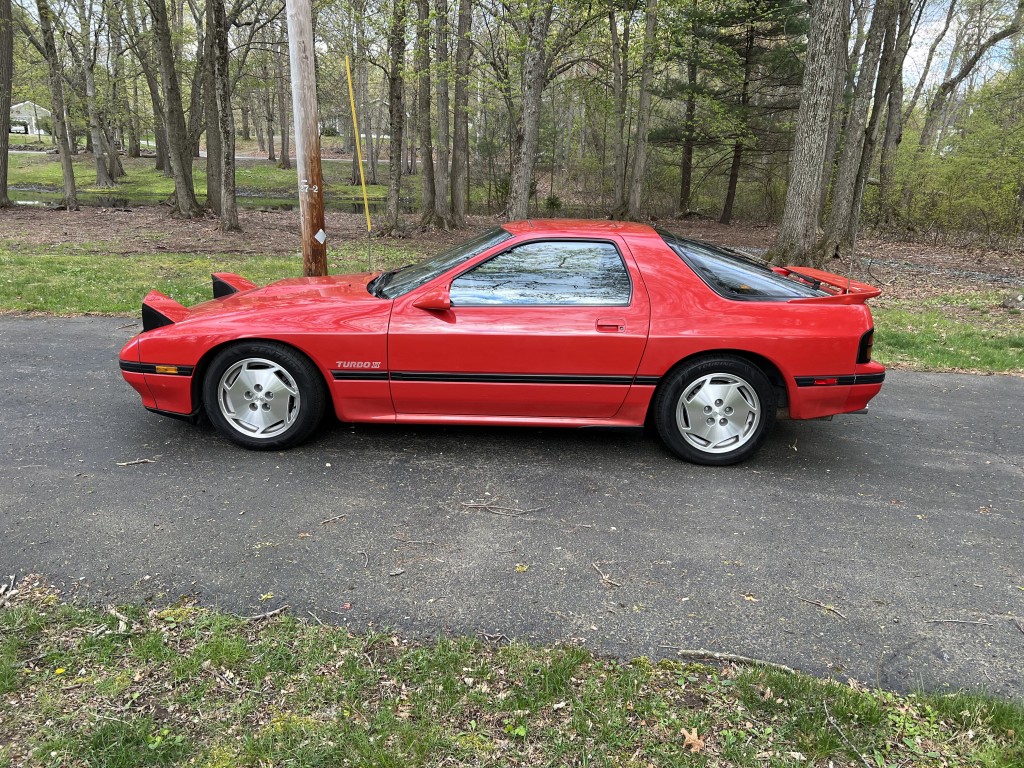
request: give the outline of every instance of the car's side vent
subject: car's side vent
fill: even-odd
[[[863,335],[860,341],[856,363],[863,364],[871,362],[874,338],[874,327]]]

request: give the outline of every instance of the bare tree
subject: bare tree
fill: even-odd
[[[177,70],[169,18],[165,0],[145,0],[152,15],[155,46],[159,66],[169,158],[174,182],[174,213],[184,218],[190,218],[200,215],[201,209],[196,199],[193,183],[191,146],[182,103],[182,95]]]
[[[837,67],[844,66],[846,57],[845,43],[849,24],[849,3],[819,1],[811,8],[811,19],[804,87],[800,102],[794,147],[790,163],[789,181],[783,218],[771,256],[776,263],[788,262],[803,263],[812,257],[817,239],[821,190],[826,181],[822,158],[826,150],[831,111],[836,106]]]
[[[54,14],[47,0],[36,0],[42,38],[42,46],[47,64],[52,103],[52,114],[53,128],[61,161],[64,190],[63,207],[69,210],[78,210],[77,192],[69,138],[67,128],[63,84],[63,74],[56,46],[53,27]]]
[[[10,120],[10,114],[13,74],[13,24],[10,0],[0,0],[0,208],[8,207],[11,203],[8,194],[8,180]]]
[[[658,0],[647,0],[645,20],[644,50],[641,76],[635,153],[631,176],[628,207],[629,219],[639,219],[647,159],[648,134],[651,120],[651,84],[655,58],[656,28],[658,5]]]
[[[405,85],[403,70],[406,47],[405,25],[408,12],[407,0],[393,0],[392,11],[388,34],[388,53],[389,59],[388,84],[390,127],[390,150],[389,154],[390,168],[384,225],[381,231],[385,234],[401,234],[403,230],[399,213],[402,171],[402,153],[405,119],[404,97]]]
[[[865,149],[867,124],[884,42],[894,19],[895,9],[893,0],[879,0],[875,7],[860,66],[853,98],[849,110],[837,177],[832,188],[832,203],[826,224],[824,237],[820,246],[821,252],[818,260],[823,261],[837,254],[842,245],[848,249],[853,244],[846,240],[853,220],[855,191]]]
[[[533,0],[526,12],[525,23],[525,51],[523,55],[522,92],[522,106],[516,130],[519,140],[519,146],[514,158],[509,187],[508,218],[514,220],[528,217],[539,130],[541,98],[547,79],[547,62],[545,50],[553,12],[553,0]]]
[[[436,0],[435,12],[437,77],[436,81],[437,91],[437,139],[436,143],[437,161],[435,168],[435,223],[446,230],[452,228],[451,199],[451,174],[450,169],[451,147],[450,116],[450,85],[449,68],[450,64],[449,43],[449,9],[448,0]]]
[[[217,120],[215,128],[220,152],[219,165],[220,188],[218,192],[220,201],[220,229],[225,232],[240,231],[235,184],[235,130],[231,94],[231,81],[229,67],[228,38],[228,23],[223,0],[206,0],[212,9],[210,33],[213,37],[211,56],[213,63],[213,73],[212,82]]]
[[[451,190],[452,222],[455,227],[465,227],[465,220],[469,181],[468,171],[469,163],[469,81],[472,50],[471,32],[472,28],[473,0],[459,0],[456,53],[454,96],[452,171]]]
[[[420,226],[424,228],[432,227],[436,224],[435,187],[431,114],[432,94],[430,64],[430,0],[416,0],[417,14],[415,37],[414,69],[416,80],[417,101],[416,108],[421,158],[421,213]]]

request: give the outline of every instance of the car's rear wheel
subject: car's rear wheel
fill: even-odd
[[[753,364],[741,358],[723,355],[696,359],[672,371],[666,378],[657,394],[654,406],[655,421],[662,440],[679,457],[698,464],[721,466],[738,463],[750,457],[759,449],[775,419],[776,409],[774,390],[763,372]]]
[[[319,371],[305,356],[288,346],[271,342],[242,342],[224,349],[211,362],[203,383],[204,406],[209,419],[225,437],[247,448],[261,450],[290,448],[308,438],[322,420],[326,398]]]

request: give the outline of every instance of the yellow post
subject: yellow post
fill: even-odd
[[[355,139],[355,143],[364,203],[364,209],[366,220],[367,232],[371,232],[372,228],[368,205],[368,201],[361,148],[361,141],[357,118],[349,56],[346,55],[345,60],[347,77]]]

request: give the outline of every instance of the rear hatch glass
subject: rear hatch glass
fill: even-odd
[[[737,300],[783,300],[833,295],[820,289],[820,283],[810,277],[802,277],[799,272],[790,272],[787,276],[776,272],[768,264],[735,251],[701,242],[689,240],[659,229],[658,233],[670,248],[706,282],[711,288],[724,297]]]

